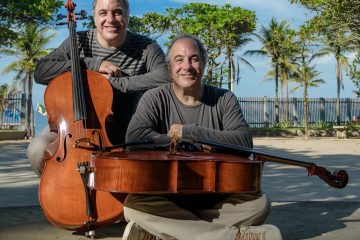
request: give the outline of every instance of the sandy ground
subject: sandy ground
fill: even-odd
[[[273,209],[266,223],[278,225],[282,233],[284,240],[297,240],[301,239],[326,240],[338,239],[351,240],[358,240],[360,235],[360,139],[355,139],[315,138],[308,141],[301,138],[286,139],[282,138],[254,138],[255,151],[268,153],[274,156],[284,156],[291,159],[313,163],[326,168],[331,172],[342,169],[346,170],[349,175],[349,183],[345,189],[336,189],[329,186],[316,176],[307,176],[307,170],[301,167],[269,162],[265,163],[262,181],[263,189],[268,195],[272,201]],[[40,179],[32,172],[25,153],[29,141],[2,141],[0,147],[0,240],[14,240],[27,239],[31,240],[52,239],[88,239],[80,233],[61,229],[50,224],[44,216],[39,204],[37,196],[37,187]],[[120,222],[105,228],[97,230],[97,239],[121,239],[122,234],[125,224]]]

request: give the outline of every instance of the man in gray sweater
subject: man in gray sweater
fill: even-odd
[[[108,136],[112,144],[117,144],[124,143],[126,130],[132,115],[135,111],[139,99],[146,90],[169,83],[171,79],[169,75],[164,53],[159,45],[153,40],[141,35],[128,31],[127,28],[129,20],[129,4],[128,0],[94,0],[93,9],[93,13],[96,29],[77,33],[77,40],[82,68],[99,72],[108,79],[114,89],[114,94],[112,110],[114,114],[112,121],[107,122]],[[70,42],[68,37],[60,46],[47,56],[38,62],[35,72],[35,81],[40,84],[47,84],[55,77],[64,72],[71,70],[70,47]],[[42,135],[33,139],[28,148],[27,155],[35,172],[40,176],[44,165],[44,159],[48,158],[54,153],[49,149],[47,149],[48,143],[55,141],[58,133],[50,132],[47,128]]]
[[[252,148],[252,137],[237,100],[233,93],[227,90],[202,84],[202,79],[207,59],[207,55],[203,45],[197,38],[189,35],[183,35],[173,40],[169,47],[167,57],[170,73],[173,79],[173,83],[147,91],[140,100],[138,107],[129,124],[126,136],[126,142],[132,142],[150,138],[154,139],[156,146],[165,147],[170,145],[172,138],[189,142],[203,139],[216,142]],[[199,195],[180,195],[128,194],[124,204],[124,215],[129,222],[124,232],[123,240],[157,239],[198,240],[242,240],[247,239],[278,240],[282,239],[279,229],[273,225],[263,224],[270,211],[270,201],[263,192],[256,193],[218,193]]]

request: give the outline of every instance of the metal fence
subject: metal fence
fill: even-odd
[[[15,96],[3,98],[0,98],[0,129],[16,129],[20,127],[21,119],[21,95],[17,96]]]
[[[275,120],[275,98],[259,97],[261,98],[246,97],[238,98],[238,99],[243,111],[244,116],[251,127],[270,127],[274,126]],[[336,98],[308,98],[309,114],[309,124],[336,124]],[[292,98],[288,99],[284,98],[279,98],[279,122],[291,126],[302,126],[303,120],[304,102],[304,98]],[[340,123],[344,124],[352,122],[360,122],[360,99],[346,98],[340,98]]]
[[[238,99],[243,111],[245,118],[251,127],[273,127],[275,122],[275,98],[259,97],[244,97]],[[312,98],[308,100],[309,110],[309,123],[312,124],[320,123],[331,124],[335,124],[336,120],[336,98]],[[0,99],[0,129],[17,129],[21,123],[21,95],[12,97]],[[292,98],[288,100],[285,98],[279,98],[279,122],[293,126],[302,126],[303,118],[304,103],[303,98]],[[360,99],[348,98],[340,98],[340,120],[341,124],[345,124],[349,122],[360,122]],[[26,122],[24,118],[22,122]]]

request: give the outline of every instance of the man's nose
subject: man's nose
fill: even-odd
[[[183,69],[190,69],[192,66],[192,64],[190,60],[184,60],[182,66]]]
[[[113,22],[115,18],[114,14],[110,12],[107,14],[107,19],[106,17],[107,22]]]

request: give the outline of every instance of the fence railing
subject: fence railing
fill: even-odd
[[[259,97],[261,98],[247,97],[238,98],[238,99],[243,111],[244,117],[251,127],[272,127],[275,123],[275,98]],[[312,124],[316,123],[335,124],[336,122],[336,98],[308,98],[309,114],[309,123]],[[279,122],[297,127],[303,125],[304,98],[292,98],[288,99],[284,98],[279,98]],[[340,98],[340,123],[345,124],[351,122],[360,121],[360,99],[348,98]]]
[[[3,98],[0,98],[0,129],[16,129],[20,127],[21,119],[21,95],[17,96]]]
[[[244,117],[251,127],[272,127],[275,123],[275,98],[259,97],[243,97],[238,99],[243,111]],[[335,124],[336,120],[336,98],[312,98],[308,100],[309,110],[309,124],[318,123]],[[21,95],[8,98],[0,98],[0,129],[17,129],[21,123]],[[303,98],[290,98],[292,99],[279,98],[279,122],[289,124],[292,126],[302,126],[303,118],[304,103]],[[360,99],[348,98],[340,98],[340,121],[342,125],[353,121],[360,121]]]

